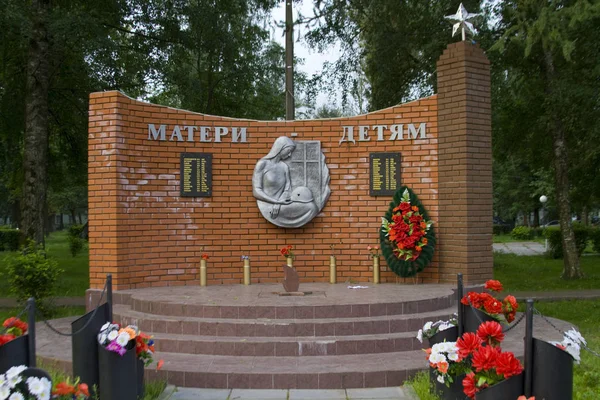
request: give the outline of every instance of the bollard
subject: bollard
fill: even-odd
[[[379,257],[373,257],[373,283],[375,284],[379,284],[380,282],[380,272]]]
[[[207,272],[206,261],[205,259],[201,259],[200,270],[200,284],[203,288],[204,287],[207,285]]]
[[[244,285],[250,285],[251,283],[251,276],[250,263],[248,258],[245,258],[244,261],[244,267],[243,271],[244,277]]]
[[[462,337],[464,328],[464,307],[461,301],[464,295],[463,278],[462,273],[457,273],[457,287],[458,309],[458,338]]]
[[[534,303],[533,299],[527,299],[526,304],[526,322],[524,352],[524,356],[525,370],[524,374],[525,378],[525,385],[524,389],[525,395],[528,399],[532,394],[533,361],[533,313]]]
[[[113,302],[112,281],[112,274],[107,274],[107,293],[108,315],[108,321],[113,322]]]
[[[336,282],[337,273],[336,266],[336,259],[334,255],[330,256],[330,284],[335,284]]]
[[[35,318],[36,310],[35,299],[32,297],[27,300],[28,310],[28,356],[29,362],[28,366],[31,368],[36,368],[36,352],[35,341],[36,343]]]

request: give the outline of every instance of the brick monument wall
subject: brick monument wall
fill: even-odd
[[[489,68],[480,59],[480,50],[466,43],[450,46],[440,61],[440,94],[365,115],[348,118],[295,121],[255,121],[211,116],[135,101],[118,92],[93,93],[90,97],[89,137],[89,198],[90,286],[95,289],[102,288],[106,274],[111,272],[115,290],[156,286],[198,285],[201,254],[208,253],[208,284],[239,284],[243,281],[242,254],[251,257],[252,283],[281,281],[284,261],[278,250],[285,245],[293,244],[297,258],[294,262],[302,281],[329,281],[330,245],[335,245],[338,281],[367,282],[372,279],[372,264],[365,247],[378,244],[381,219],[389,207],[391,196],[373,197],[369,194],[369,154],[373,152],[401,152],[401,182],[415,191],[435,223],[439,246],[432,264],[415,278],[401,279],[388,270],[382,258],[381,282],[426,282],[455,281],[452,273],[463,271],[468,281],[477,281],[491,275],[491,154],[489,134],[489,83],[477,71]],[[252,194],[252,175],[256,162],[268,153],[275,139],[294,134],[293,140],[319,140],[329,169],[331,196],[320,214],[302,228],[287,229],[274,226],[262,217]],[[212,153],[212,197],[180,197],[180,153]],[[210,127],[209,142],[200,142],[201,130],[192,131],[192,142],[183,126]],[[149,126],[166,125],[166,140],[155,140]],[[246,127],[247,143],[233,142],[231,130]],[[341,142],[345,126],[353,126],[355,143]],[[424,122],[426,126],[425,138],[409,133],[409,123],[419,128]],[[487,103],[464,97],[479,96],[478,88],[487,84]],[[215,127],[227,127],[229,132],[220,142],[215,142]],[[394,137],[390,126],[403,125],[404,135]],[[454,85],[454,75],[476,82]],[[175,125],[180,127],[182,142],[173,132]],[[471,234],[481,234],[483,239],[472,243]],[[359,140],[361,128],[368,136],[369,140]],[[454,72],[456,63],[468,73]],[[466,209],[466,216],[454,212]],[[450,119],[457,112],[460,120]]]

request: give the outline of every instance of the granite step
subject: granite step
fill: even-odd
[[[158,333],[154,334],[157,352],[182,353],[230,356],[261,356],[265,357],[314,356],[332,356],[337,355],[381,353],[419,350],[424,346],[416,339],[414,331],[388,334],[347,336],[309,337],[281,337],[277,338],[269,337],[225,337],[182,335]]]
[[[295,389],[309,388],[314,389],[331,389],[400,386],[416,372],[425,368],[426,361],[422,351],[410,351],[378,354],[301,357],[254,357],[244,356],[236,357],[208,355],[197,355],[161,352],[160,357],[165,361],[161,371],[145,370],[149,378],[157,377],[168,380],[170,384],[183,387],[210,388]]]
[[[232,319],[161,316],[133,311],[129,306],[116,304],[114,308],[114,319],[123,325],[136,325],[143,331],[151,333],[164,333],[211,336],[268,337],[300,337],[343,336],[396,333],[403,332],[415,332],[422,327],[425,322],[440,319],[446,320],[456,312],[456,307],[452,307],[442,310],[411,314],[356,318],[292,319]]]

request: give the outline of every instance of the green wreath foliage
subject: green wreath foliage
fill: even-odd
[[[394,249],[395,245],[389,240],[383,227],[380,228],[380,242],[383,256],[385,257],[388,267],[400,277],[410,277],[415,275],[431,263],[434,253],[436,240],[434,228],[432,224],[425,236],[428,241],[427,245],[423,247],[420,255],[415,261],[408,261],[400,259],[394,254]],[[426,210],[419,200],[416,194],[408,186],[402,186],[396,192],[388,210],[384,217],[388,222],[392,222],[393,209],[397,207],[402,201],[402,195],[406,189],[410,196],[410,205],[419,207],[419,212],[426,221],[430,221]]]

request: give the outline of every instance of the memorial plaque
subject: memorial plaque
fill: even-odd
[[[206,153],[181,153],[180,162],[180,193],[182,197],[212,197],[212,154]]]
[[[370,196],[393,196],[396,191],[400,186],[400,177],[401,157],[400,153],[370,153]]]

